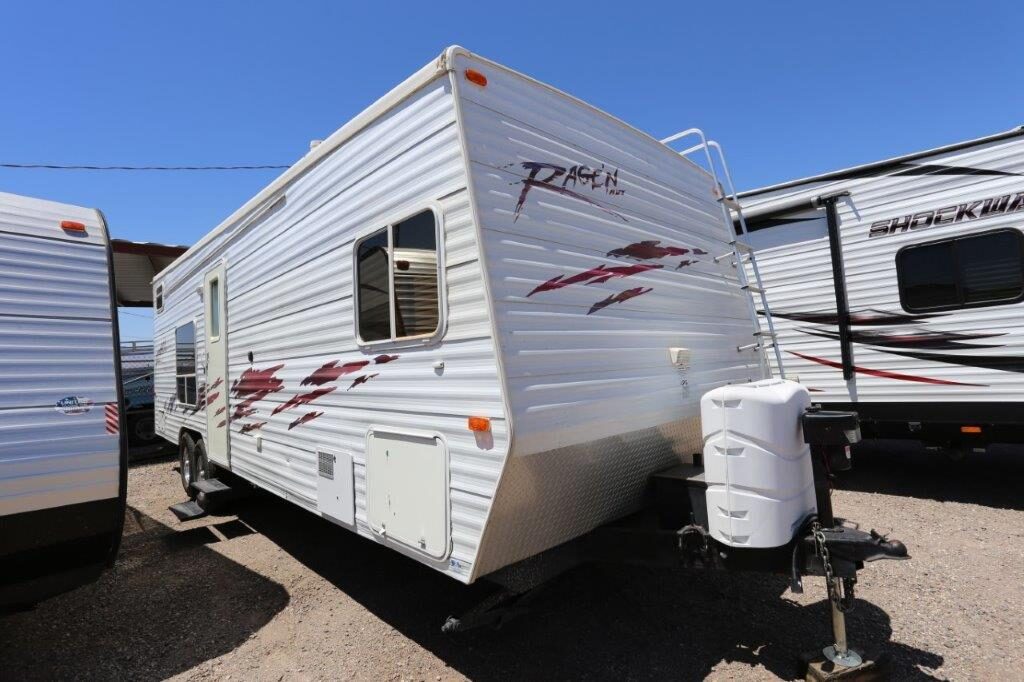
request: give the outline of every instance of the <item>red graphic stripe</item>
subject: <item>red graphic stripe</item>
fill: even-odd
[[[313,385],[320,386],[335,380],[344,375],[358,371],[370,363],[369,359],[349,362],[339,365],[338,360],[334,360],[323,365],[301,381],[299,386]]]
[[[119,433],[119,411],[116,403],[107,403],[105,406],[105,429],[108,434],[113,434],[115,435]]]
[[[855,372],[867,375],[898,380],[931,384],[936,385],[948,385],[982,387],[988,386],[986,385],[960,382],[923,377],[853,366]],[[823,365],[835,368],[842,369],[842,363],[815,357],[792,351],[786,351],[793,355]]]
[[[307,423],[323,415],[324,411],[312,411],[294,420],[288,425],[287,429],[290,430],[302,424]]]
[[[337,386],[331,386],[329,387],[316,389],[308,393],[294,396],[285,403],[274,408],[271,414],[274,415],[292,408],[313,402],[319,398],[332,392],[337,389]]]

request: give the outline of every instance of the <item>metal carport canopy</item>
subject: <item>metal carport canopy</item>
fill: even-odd
[[[153,303],[153,292],[151,283],[155,275],[164,269],[187,250],[186,246],[160,244],[148,242],[137,242],[119,239],[111,239],[113,258],[114,279],[116,288],[117,305],[127,307],[151,307]]]

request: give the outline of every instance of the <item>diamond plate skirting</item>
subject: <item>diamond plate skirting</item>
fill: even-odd
[[[499,484],[474,571],[476,578],[572,539],[604,523],[636,511],[643,502],[651,473],[683,461],[690,461],[691,455],[701,449],[700,417],[694,416],[677,422],[592,442],[524,456],[511,455]]]

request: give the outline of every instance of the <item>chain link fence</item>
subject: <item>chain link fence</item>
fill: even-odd
[[[143,341],[121,342],[121,357],[124,406],[130,459],[158,453],[166,443],[155,435],[154,395],[154,350],[152,342]]]

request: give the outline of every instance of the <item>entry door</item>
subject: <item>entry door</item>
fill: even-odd
[[[221,264],[206,274],[204,285],[205,323],[206,373],[207,456],[211,462],[229,467],[228,389],[226,328],[226,298],[225,265]]]

